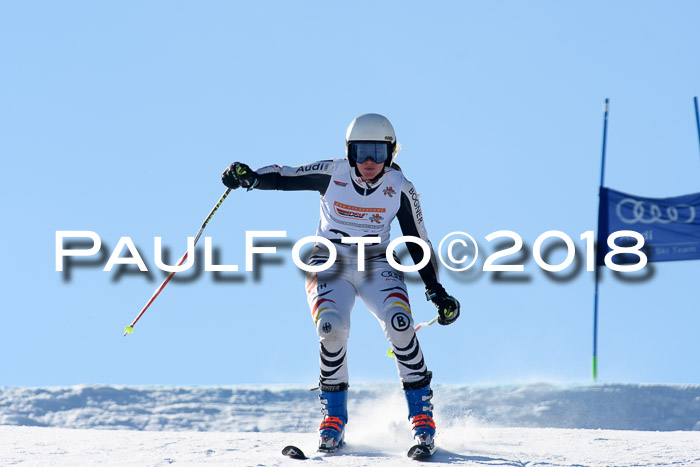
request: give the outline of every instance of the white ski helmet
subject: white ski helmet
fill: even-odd
[[[388,119],[380,114],[368,113],[356,117],[351,123],[347,129],[346,134],[346,154],[351,165],[354,166],[356,161],[352,156],[351,143],[386,143],[388,151],[388,156],[385,162],[386,167],[390,166],[395,155],[397,146],[396,141],[396,136],[392,125]]]

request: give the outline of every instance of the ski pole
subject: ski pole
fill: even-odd
[[[415,333],[416,332],[423,327],[427,327],[432,325],[433,324],[438,320],[439,316],[439,315],[428,321],[419,323],[414,329]],[[395,355],[392,349],[387,350],[387,355],[390,357],[395,357]]]
[[[126,326],[124,336],[133,333],[133,328],[145,312],[172,278],[176,271],[172,271],[163,282],[156,290],[150,299],[142,309],[138,315],[130,325]],[[231,188],[228,188],[220,198],[205,220],[195,238],[194,241],[195,246],[208,223],[230,192]],[[189,250],[182,257],[176,265],[180,266],[184,263],[188,256]]]

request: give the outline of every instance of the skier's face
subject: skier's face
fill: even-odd
[[[378,176],[382,171],[384,166],[384,162],[380,163],[376,162],[370,158],[361,163],[358,162],[357,164],[358,171],[363,179],[368,180],[372,180]]]

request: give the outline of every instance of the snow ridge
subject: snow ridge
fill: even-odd
[[[82,385],[62,388],[0,388],[0,425],[98,429],[119,429],[153,431],[281,432],[306,433],[315,431],[321,416],[316,392],[306,388],[285,386],[229,387],[137,387]],[[565,386],[548,384],[505,386],[466,386],[434,385],[436,417],[442,427],[478,425],[484,427],[571,428],[652,431],[700,431],[700,386],[619,384]],[[349,408],[351,418],[356,414],[356,423],[366,423],[369,429],[375,416],[396,424],[405,424],[406,409],[400,391],[394,384],[355,385],[350,389]]]

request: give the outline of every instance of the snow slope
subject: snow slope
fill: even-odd
[[[282,457],[279,452],[285,444],[297,444],[315,459],[303,465],[403,465],[407,460],[404,453],[411,442],[403,396],[395,385],[358,385],[351,388],[347,445],[344,456],[322,457],[315,454],[315,430],[320,419],[316,393],[300,387],[120,387],[91,385],[65,388],[0,388],[0,437],[0,465],[29,464],[62,464],[163,465],[170,464],[283,465],[299,463]],[[435,385],[439,449],[432,463],[443,465],[700,465],[700,386],[638,385],[559,386],[541,385],[480,387]]]

